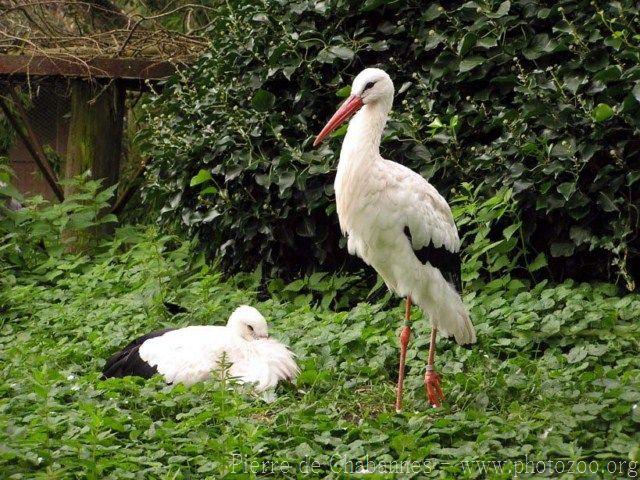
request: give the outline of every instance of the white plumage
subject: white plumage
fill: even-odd
[[[231,316],[226,326],[191,326],[175,330],[164,331],[159,335],[152,335],[135,345],[136,341],[110,359],[105,368],[105,376],[123,376],[128,374],[149,376],[157,372],[162,375],[167,383],[180,383],[189,385],[206,380],[220,370],[220,362],[224,357],[229,366],[228,374],[242,382],[255,384],[256,391],[261,391],[276,386],[279,381],[295,379],[299,371],[292,352],[283,344],[268,337],[267,325],[263,316],[253,307],[240,306]]]
[[[377,271],[391,290],[419,306],[430,318],[434,332],[439,331],[445,336],[453,336],[459,344],[473,343],[476,339],[475,331],[453,279],[459,284],[459,258],[460,240],[449,205],[428,181],[403,165],[385,159],[379,154],[380,141],[393,101],[394,90],[392,81],[386,73],[380,69],[370,68],[361,72],[354,80],[350,96],[335,114],[315,140],[315,146],[354,113],[343,141],[335,182],[336,205],[341,229],[346,236],[349,253],[357,255]],[[401,377],[403,376],[404,360],[401,356]]]
[[[444,247],[452,253],[459,252],[460,242],[449,207],[437,191],[424,179],[404,166],[381,158],[373,162],[343,161],[341,157],[335,184],[336,198],[339,206],[338,213],[342,229],[347,237],[349,253],[357,255],[378,272],[390,289],[402,297],[408,296],[428,314],[434,324],[444,336],[453,335],[460,344],[475,342],[475,333],[464,305],[454,287],[443,276],[440,271],[429,263],[422,264],[414,252],[432,243],[436,248]],[[411,230],[411,242],[404,233],[405,226]],[[354,183],[360,183],[358,188],[352,188]]]
[[[428,314],[432,322],[444,336],[453,335],[458,343],[465,344],[475,342],[475,332],[465,307],[458,293],[442,274],[428,262],[423,265],[414,252],[431,244],[437,248],[443,247],[451,253],[459,252],[460,241],[450,208],[446,201],[428,181],[403,165],[384,159],[379,152],[380,139],[392,104],[393,84],[385,72],[378,69],[366,69],[357,76],[353,83],[352,94],[362,94],[365,85],[373,81],[374,85],[368,89],[369,101],[363,100],[363,105],[351,120],[343,143],[335,181],[337,211],[342,231],[348,238],[349,252],[358,256],[378,272],[391,290],[403,297],[408,296]],[[405,227],[410,228],[411,242],[404,232]]]

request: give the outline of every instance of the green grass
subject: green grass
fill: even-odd
[[[336,312],[305,295],[292,302],[282,297],[259,301],[252,275],[226,280],[194,258],[189,246],[173,239],[123,230],[129,237],[126,243],[122,238],[97,258],[67,257],[0,283],[0,413],[0,478],[154,478],[169,479],[274,477],[279,478],[345,478],[364,466],[378,473],[366,478],[514,478],[514,471],[497,472],[491,465],[464,464],[476,460],[554,462],[554,468],[566,470],[563,478],[585,478],[583,471],[600,471],[590,477],[634,477],[640,440],[640,380],[639,338],[640,295],[619,296],[614,286],[566,283],[556,286],[540,285],[528,291],[500,279],[467,297],[478,332],[478,344],[470,351],[440,339],[437,360],[447,401],[441,410],[428,408],[422,384],[428,345],[428,325],[417,309],[409,354],[404,414],[397,415],[393,407],[398,348],[397,337],[403,311],[399,300],[379,304],[360,303],[353,309]],[[289,344],[299,357],[302,372],[295,385],[278,386],[275,398],[257,396],[218,377],[190,388],[164,386],[159,379],[98,379],[105,358],[135,336],[160,327],[222,323],[239,303],[255,304],[268,319],[274,336]],[[171,318],[161,306],[164,298],[185,305],[191,312]],[[542,468],[514,463],[515,468]],[[560,476],[547,470],[545,476]]]

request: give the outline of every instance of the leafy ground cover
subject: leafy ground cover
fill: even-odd
[[[0,477],[5,478],[325,478],[344,478],[365,470],[375,472],[366,478],[513,478],[519,467],[522,476],[545,476],[570,478],[635,476],[640,437],[639,295],[619,296],[614,286],[565,283],[555,286],[542,283],[530,289],[500,277],[466,297],[478,330],[478,344],[469,351],[442,339],[437,357],[448,402],[438,411],[427,407],[422,385],[429,329],[417,310],[409,356],[405,413],[397,415],[393,409],[400,303],[394,299],[337,310],[334,297],[326,301],[299,284],[280,295],[260,295],[256,275],[247,274],[225,280],[203,262],[191,244],[154,232],[124,227],[96,258],[66,254],[12,278],[6,277],[0,288]],[[281,385],[273,395],[258,397],[221,375],[191,388],[165,386],[159,380],[121,379],[100,380],[99,372],[106,357],[133,336],[164,326],[223,323],[233,308],[242,303],[254,303],[269,320],[273,335],[292,346],[303,370],[295,385]],[[171,316],[164,310],[163,299],[188,307],[189,313]],[[336,277],[316,277],[316,283],[340,283]],[[475,463],[481,460],[505,463]]]

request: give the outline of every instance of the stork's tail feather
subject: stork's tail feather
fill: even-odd
[[[453,336],[459,345],[468,345],[476,342],[476,333],[468,312],[460,296],[453,286],[442,278],[441,282],[433,282],[428,290],[427,295],[423,298],[416,299],[418,304],[424,311],[428,313],[433,324],[442,336],[447,337]]]
[[[431,313],[432,322],[437,327],[440,334],[445,337],[449,337],[453,336],[457,344],[462,345],[469,345],[476,342],[476,332],[466,308],[457,294],[457,302],[449,303],[437,312]]]
[[[475,329],[472,323],[468,313],[464,307],[458,314],[458,318],[456,323],[457,329],[452,332],[453,335],[456,341],[459,345],[468,345],[472,344],[476,342],[476,334]]]

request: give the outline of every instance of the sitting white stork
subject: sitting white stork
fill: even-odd
[[[224,354],[230,364],[229,375],[244,383],[255,383],[255,389],[259,392],[271,387],[275,387],[280,380],[293,380],[299,372],[293,353],[282,343],[269,338],[267,324],[264,318],[255,308],[245,305],[236,309],[230,317],[226,326],[190,326],[178,329],[166,329],[153,332],[135,340],[107,360],[103,370],[103,378],[133,375],[149,378],[158,372],[169,384],[180,383],[190,385],[210,378],[212,372],[219,368],[219,363]]]
[[[450,208],[446,201],[428,181],[403,165],[382,158],[379,152],[381,137],[393,102],[394,86],[388,74],[379,69],[367,68],[354,79],[350,95],[315,139],[314,147],[356,112],[344,137],[334,186],[340,227],[346,236],[349,253],[357,255],[377,271],[391,290],[406,299],[405,323],[400,336],[400,359],[396,403],[396,410],[401,412],[406,350],[411,332],[410,317],[412,302],[418,305],[430,318],[432,329],[427,369],[424,380],[428,399],[433,406],[439,406],[444,397],[440,385],[440,378],[434,369],[436,333],[446,336],[453,336],[459,345],[473,343],[476,339],[475,330],[460,296],[461,286],[459,249],[460,241]]]

